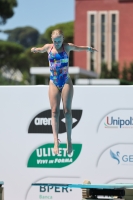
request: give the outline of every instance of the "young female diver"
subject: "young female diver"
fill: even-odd
[[[51,44],[46,44],[42,47],[41,48],[37,48],[33,47],[30,52],[37,53],[42,53],[46,52],[48,53],[48,57],[50,68],[50,72],[49,93],[49,99],[51,108],[52,120],[52,127],[54,139],[54,153],[57,154],[59,153],[58,128],[59,130],[59,114],[60,100],[62,99],[63,104],[63,108],[66,121],[67,141],[67,153],[71,155],[72,149],[71,135],[72,127],[72,116],[71,109],[73,94],[73,85],[70,77],[68,72],[69,58],[69,52],[72,51],[88,51],[92,52],[97,51],[95,48],[84,46],[77,46],[71,43],[64,43],[64,39],[63,32],[59,29],[57,29],[52,32],[51,37],[53,43]]]

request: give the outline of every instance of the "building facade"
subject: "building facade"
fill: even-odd
[[[133,61],[133,0],[75,0],[75,13],[74,42],[76,45],[87,46],[93,46],[100,52],[96,53],[92,53],[83,51],[84,52],[74,52],[74,65],[89,70],[94,71],[99,74],[101,73],[101,63],[103,62],[107,63],[108,69],[112,70],[111,69],[111,65],[113,61],[117,61],[119,64],[119,68],[121,72],[125,62],[127,66]]]

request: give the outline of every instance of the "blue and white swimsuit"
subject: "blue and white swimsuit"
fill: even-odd
[[[53,49],[53,45],[52,47],[48,55],[49,64],[50,66],[50,70],[51,74],[50,75],[50,80],[52,80],[52,81],[59,90],[61,92],[66,82],[70,76],[69,77],[68,71],[68,67],[69,59],[68,55],[65,51],[63,45],[63,52],[58,53],[54,54],[51,51]]]

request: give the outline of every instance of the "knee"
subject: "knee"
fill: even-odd
[[[67,116],[71,115],[71,109],[69,109],[65,108],[64,111],[64,115]]]
[[[59,110],[58,108],[52,108],[51,113],[52,111],[52,117],[56,117],[59,116],[60,111]]]

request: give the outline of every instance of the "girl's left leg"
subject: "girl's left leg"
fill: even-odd
[[[62,90],[62,98],[64,113],[66,121],[66,125],[67,137],[67,151],[69,155],[72,151],[71,135],[72,127],[72,116],[71,109],[73,94],[73,85],[71,79],[68,79],[67,83],[64,86]]]

